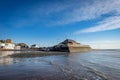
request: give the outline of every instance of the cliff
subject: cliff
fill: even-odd
[[[52,50],[55,51],[69,52],[76,52],[87,51],[91,50],[91,47],[88,45],[83,45],[75,41],[70,39],[66,39],[66,40],[62,42],[57,45],[53,46]]]

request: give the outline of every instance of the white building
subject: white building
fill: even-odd
[[[30,48],[39,48],[39,46],[35,44],[30,46],[32,47]]]
[[[15,46],[14,49],[16,50],[20,50],[21,48],[21,46]]]
[[[16,44],[10,43],[0,43],[0,48],[5,49],[14,49],[15,45]]]
[[[0,48],[1,48],[5,46],[5,43],[0,43]]]

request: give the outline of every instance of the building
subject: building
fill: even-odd
[[[40,47],[36,44],[32,45],[31,44],[31,48],[38,48]]]
[[[15,45],[22,47],[20,48],[24,49],[29,48],[29,46],[27,44],[23,43],[19,43]]]
[[[0,48],[3,49],[14,49],[15,45],[14,43],[0,43]]]
[[[19,46],[15,45],[14,49],[16,50],[20,50],[21,48],[21,46]]]
[[[15,48],[15,44],[11,42],[13,41],[11,39],[7,39],[5,40],[0,40],[0,49],[14,49]]]
[[[0,42],[0,48],[3,48],[5,45],[5,43]]]

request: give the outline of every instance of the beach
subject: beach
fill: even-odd
[[[114,69],[118,69],[117,64],[120,64],[118,63],[114,63],[112,64],[117,66],[113,67],[112,69],[110,65],[109,64],[107,69],[106,70],[105,63],[108,64],[107,59],[110,59],[106,57],[106,59],[98,59],[103,55],[107,55],[109,53],[110,56],[111,54],[111,53],[115,53],[116,52],[116,54],[115,55],[119,55],[117,52],[119,52],[119,50],[117,51],[114,50],[110,51],[111,50],[103,51],[99,50],[95,51],[85,52],[77,53],[73,53],[67,54],[69,53],[53,52],[44,52],[45,53],[43,54],[48,53],[51,55],[41,55],[43,52],[36,51],[37,52],[27,52],[23,51],[22,53],[17,51],[7,51],[9,52],[4,51],[3,53],[4,55],[2,55],[2,52],[0,52],[0,56],[2,56],[0,59],[0,80],[38,80],[118,80],[120,75],[118,70],[117,71]],[[13,56],[9,56],[15,54],[21,54],[20,53],[25,55],[23,56],[18,56],[20,55]],[[33,53],[38,56],[30,56],[24,54],[34,55],[33,54]],[[111,69],[112,72],[110,72]],[[6,56],[5,53],[7,54]],[[57,55],[55,54],[58,53]],[[114,58],[113,59],[115,62]],[[101,64],[103,63],[104,65]],[[106,72],[108,72],[109,70],[109,73]],[[116,74],[118,75],[113,75]],[[37,54],[41,54],[39,55]],[[98,57],[99,55],[99,58]]]

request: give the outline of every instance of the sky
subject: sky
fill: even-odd
[[[82,44],[87,44],[91,46],[92,48],[97,49],[120,49],[120,5],[120,0],[0,0],[0,39],[12,39],[14,43],[18,43],[23,42],[29,44],[27,45],[37,44],[40,46],[52,46],[59,43],[67,38],[72,39]]]

